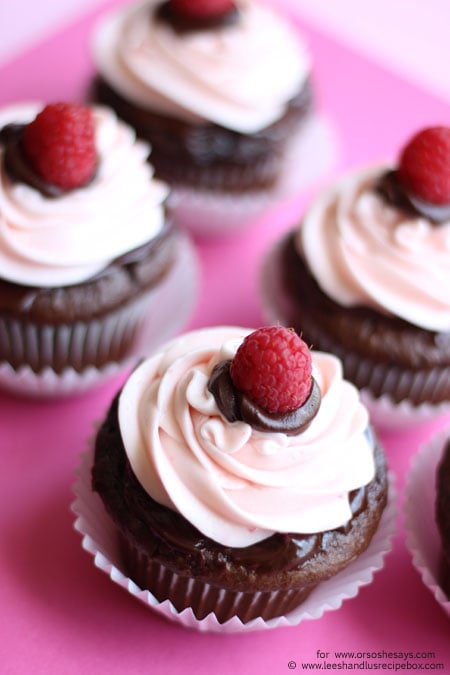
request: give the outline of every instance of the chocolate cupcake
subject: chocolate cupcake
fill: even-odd
[[[450,447],[448,429],[444,429],[430,437],[413,457],[406,478],[404,507],[405,519],[406,543],[412,557],[412,562],[422,581],[444,612],[450,617],[450,584],[449,563],[450,559],[449,496]]]
[[[441,586],[445,592],[450,602],[450,443],[447,441],[444,446],[441,458],[436,471],[436,520],[441,539],[442,547],[442,552],[440,576]]]
[[[307,212],[300,226],[289,233],[270,255],[263,273],[263,296],[269,321],[278,320],[301,331],[304,339],[316,348],[334,353],[343,361],[345,377],[362,389],[367,400],[393,411],[410,411],[415,416],[445,410],[450,399],[450,303],[445,289],[450,263],[450,190],[441,197],[437,188],[447,181],[446,172],[450,173],[450,129],[433,127],[417,134],[403,150],[397,168],[378,166],[350,174],[322,194]],[[439,166],[439,157],[444,157],[443,166]]]
[[[277,12],[253,0],[225,0],[211,4],[170,0],[148,0],[124,8],[102,20],[94,36],[94,59],[99,73],[92,88],[94,99],[110,106],[152,146],[152,161],[157,175],[175,188],[174,210],[181,222],[197,233],[216,234],[232,230],[246,218],[282,198],[283,190],[292,190],[315,176],[328,163],[330,152],[327,135],[314,114],[310,58],[298,31]]]
[[[174,227],[166,210],[168,187],[153,178],[146,145],[136,141],[134,131],[119,121],[110,109],[62,103],[45,106],[38,104],[16,104],[0,111],[1,182],[0,187],[0,383],[30,392],[78,388],[136,360],[142,351],[173,335],[186,319],[192,305],[196,282],[196,263],[189,240]],[[175,322],[158,306],[165,300],[171,304]],[[178,303],[184,303],[180,313]]]
[[[92,489],[98,493],[114,526],[120,549],[121,567],[140,588],[149,590],[159,603],[170,602],[176,613],[189,610],[200,623],[212,614],[219,625],[238,621],[241,626],[256,620],[270,621],[299,607],[317,587],[344,570],[362,556],[377,531],[387,500],[387,477],[385,457],[354,387],[342,380],[340,365],[334,356],[311,352],[293,331],[278,326],[254,331],[220,327],[189,333],[174,340],[139,365],[113,403],[96,437],[92,474]]]

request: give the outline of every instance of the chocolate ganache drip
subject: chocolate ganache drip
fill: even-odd
[[[217,363],[212,372],[208,384],[208,390],[212,393],[221,412],[229,422],[243,421],[249,424],[256,430],[268,432],[283,433],[287,435],[296,435],[307,428],[312,420],[316,415],[320,407],[321,395],[319,387],[313,377],[309,395],[305,402],[298,408],[291,412],[280,414],[270,414],[252,401],[235,387],[231,379],[230,370],[231,359]]]
[[[436,205],[424,201],[407,192],[404,188],[399,180],[397,171],[393,170],[386,172],[380,177],[376,186],[377,192],[390,204],[405,211],[407,214],[423,216],[435,223],[440,223],[450,220],[450,205]]]
[[[40,192],[43,196],[51,198],[57,198],[71,191],[70,189],[65,189],[48,182],[42,178],[35,172],[25,154],[22,145],[23,131],[26,125],[17,123],[10,123],[0,129],[0,143],[4,148],[4,165],[6,173],[11,181],[18,183],[24,183]],[[94,174],[85,185],[87,185],[95,179],[96,171]]]
[[[179,33],[184,33],[196,30],[204,30],[233,25],[240,19],[240,13],[237,7],[233,5],[232,8],[218,14],[202,16],[190,16],[184,13],[178,12],[173,6],[170,0],[167,0],[157,7],[156,14],[157,18],[167,23],[175,30]]]

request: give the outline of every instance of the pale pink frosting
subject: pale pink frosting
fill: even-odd
[[[119,93],[139,106],[192,121],[207,120],[243,133],[253,133],[271,124],[284,113],[287,102],[300,91],[310,71],[310,59],[297,33],[287,21],[262,3],[251,0],[238,0],[241,20],[230,26],[179,34],[163,21],[155,19],[151,11],[162,0],[147,0],[136,5],[128,6],[102,20],[94,36],[94,56],[99,72]]]
[[[161,231],[164,223],[164,202],[168,193],[168,186],[152,178],[153,170],[146,160],[149,153],[149,147],[136,139],[134,130],[119,121],[110,109],[98,106],[93,108],[96,146],[99,159],[97,175],[90,184],[56,198],[47,198],[31,186],[10,181],[3,168],[3,150],[0,146],[0,277],[16,283],[34,286],[62,286],[85,281],[104,269],[113,259],[149,241]],[[25,123],[33,119],[44,105],[36,103],[26,103],[0,109],[0,128],[11,122]]]
[[[323,291],[342,306],[366,305],[386,314],[397,316],[427,330],[450,331],[450,297],[448,290],[450,279],[450,221],[436,225],[424,217],[407,213],[387,203],[374,189],[377,180],[389,167],[378,166],[349,175],[321,195],[306,215],[297,235],[297,249],[302,251],[313,274]]]
[[[128,380],[120,396],[119,407],[120,430],[131,466],[142,486],[158,502],[179,512],[205,535],[223,544],[235,547],[246,546],[266,538],[275,532],[311,533],[324,531],[345,525],[351,517],[348,493],[368,483],[375,476],[373,453],[366,435],[368,416],[353,385],[343,380],[341,364],[334,356],[313,352],[313,373],[323,394],[320,410],[306,431],[296,436],[255,431],[245,422],[230,423],[220,414],[214,398],[207,388],[208,379],[214,365],[222,359],[232,358],[243,337],[251,331],[242,328],[218,327],[192,332],[171,341],[155,355],[142,363]]]

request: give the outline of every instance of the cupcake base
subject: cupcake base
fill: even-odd
[[[387,505],[383,513],[378,527],[367,549],[355,560],[343,570],[328,580],[322,582],[313,589],[300,605],[276,618],[266,620],[259,616],[245,623],[235,615],[221,623],[213,611],[198,619],[190,606],[179,611],[170,600],[159,601],[155,595],[137,585],[124,571],[123,552],[120,545],[115,524],[107,513],[98,494],[92,491],[91,482],[91,473],[94,453],[92,449],[83,454],[77,473],[77,478],[74,488],[76,498],[72,505],[72,509],[76,516],[74,527],[82,536],[82,546],[93,556],[95,565],[110,577],[110,579],[146,605],[163,616],[186,627],[202,631],[226,633],[272,629],[277,627],[297,625],[305,620],[320,618],[324,612],[340,608],[344,600],[356,596],[361,587],[372,582],[374,573],[383,566],[385,556],[391,549],[391,539],[395,532],[396,522],[395,496],[393,485],[393,477],[389,475],[389,492]]]
[[[133,569],[133,577],[141,588],[152,588],[153,595],[162,603],[167,597],[179,612],[188,607],[195,607],[195,615],[200,622],[213,612],[219,623],[224,623],[235,617],[245,624],[258,616],[264,620],[285,614],[300,605],[314,588],[314,586],[298,589],[285,589],[268,592],[247,592],[226,590],[201,581],[181,576],[158,562],[149,560],[147,555],[142,554],[123,537],[119,533],[120,544],[126,569]]]
[[[188,237],[181,233],[174,241],[174,264],[166,276],[155,286],[111,313],[106,319],[82,322],[71,325],[56,325],[34,326],[9,320],[5,326],[0,321],[0,337],[14,352],[13,364],[16,360],[20,364],[14,367],[9,360],[0,361],[0,387],[17,394],[36,396],[57,396],[81,392],[114,376],[120,371],[133,365],[141,356],[151,351],[181,330],[191,313],[195,304],[199,282],[198,262],[195,250]],[[39,360],[56,366],[46,365],[37,369]]]
[[[366,435],[374,456],[375,472],[373,479],[366,485],[349,493],[350,519],[344,526],[323,532],[299,534],[291,533],[274,533],[251,546],[235,547],[226,546],[206,536],[179,513],[158,503],[143,488],[129,464],[119,424],[117,396],[96,436],[95,447],[95,461],[92,472],[92,487],[101,497],[117,528],[118,535],[126,544],[125,568],[136,583],[145,587],[161,600],[168,598],[179,611],[189,606],[199,619],[205,611],[213,611],[219,620],[227,620],[231,606],[236,608],[238,617],[244,622],[260,616],[269,619],[292,610],[295,599],[302,601],[315,586],[340,572],[366,549],[377,528],[387,500],[387,473],[384,453],[373,431],[368,427]],[[171,590],[175,596],[164,595]],[[258,601],[252,604],[252,597]]]
[[[264,190],[247,190],[240,192],[233,192],[186,187],[179,184],[174,186],[171,204],[171,210],[176,224],[190,232],[195,236],[205,238],[232,235],[239,231],[254,226],[263,215],[278,207],[302,191],[309,187],[329,170],[334,163],[337,153],[337,144],[334,131],[330,122],[319,115],[312,114],[304,120],[298,131],[292,135],[281,163],[279,177],[271,187]]]

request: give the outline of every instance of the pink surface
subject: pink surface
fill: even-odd
[[[375,581],[337,611],[294,628],[234,636],[197,634],[162,620],[118,588],[93,566],[91,558],[81,549],[79,535],[72,530],[73,517],[69,510],[73,473],[86,440],[120,382],[120,378],[84,396],[61,401],[37,402],[0,395],[0,445],[3,458],[0,485],[0,673],[26,674],[171,673],[286,673],[294,660],[301,671],[303,663],[325,664],[317,652],[328,652],[330,668],[334,651],[382,652],[375,662],[400,666],[401,660],[387,653],[412,652],[410,670],[441,662],[445,672],[450,672],[449,621],[419,578],[404,544],[403,517],[399,515],[399,533],[383,570],[375,575]],[[448,106],[377,67],[303,23],[315,60],[315,79],[321,107],[333,123],[342,145],[338,169],[394,156],[398,147],[418,126],[448,120]],[[204,282],[198,309],[189,326],[194,327],[222,323],[257,325],[263,321],[257,294],[257,274],[262,257],[269,246],[295,219],[311,195],[304,195],[264,221],[259,228],[232,239],[198,244]],[[87,88],[91,69],[86,47],[92,15],[0,70],[0,102],[34,98],[45,100],[81,97]],[[406,470],[420,443],[433,432],[433,426],[382,435],[391,465],[397,477],[398,502],[401,508]],[[351,665],[362,662],[361,655],[345,659]]]

